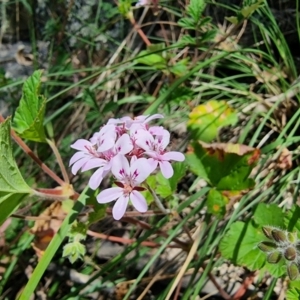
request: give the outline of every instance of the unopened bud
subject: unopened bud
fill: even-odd
[[[272,227],[267,226],[263,226],[262,229],[263,232],[266,237],[272,239],[272,237],[271,233],[273,229]]]
[[[284,257],[288,260],[293,261],[291,260],[295,260],[297,253],[296,249],[294,247],[290,246],[291,247],[286,248],[284,252]]]
[[[259,249],[265,252],[269,252],[273,251],[276,247],[276,245],[272,242],[266,241],[264,241],[262,242],[257,245]]]
[[[295,243],[297,240],[297,232],[291,233],[293,232],[288,232],[287,235],[287,237],[290,243]]]
[[[281,230],[277,229],[273,229],[271,233],[273,238],[276,242],[285,242],[287,241],[287,237],[285,232]]]
[[[274,264],[278,263],[281,258],[281,254],[279,251],[275,251],[273,252],[269,254],[268,253],[267,260],[270,264]]]
[[[290,279],[291,280],[296,280],[299,275],[299,270],[297,264],[294,262],[291,263],[291,264],[287,266],[287,272]]]

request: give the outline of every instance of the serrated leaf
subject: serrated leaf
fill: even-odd
[[[235,125],[238,120],[237,114],[233,108],[232,108],[224,101],[211,100],[205,103],[194,108],[190,114],[188,124],[188,128],[191,132],[193,139],[197,140],[197,139],[201,140],[205,142],[210,142],[217,137],[218,131],[222,127],[230,125]]]
[[[266,257],[265,253],[260,250],[257,246],[262,240],[266,240],[260,228],[255,228],[250,221],[246,223],[238,221],[231,225],[230,229],[225,235],[221,241],[219,248],[221,252],[223,257],[230,259],[233,263],[238,265],[245,266],[252,271],[260,269],[263,267],[266,261]]]
[[[86,249],[84,245],[77,241],[75,241],[65,245],[63,249],[63,257],[67,257],[72,264],[79,259],[82,259],[86,252]]]
[[[286,299],[289,300],[299,300],[300,296],[300,280],[295,280],[297,281],[290,281],[288,287],[288,289],[286,295]]]
[[[25,197],[29,194],[32,193],[32,189],[27,185],[22,176],[17,166],[12,153],[12,150],[10,134],[10,117],[6,121],[0,124],[0,191],[0,225],[7,219],[12,212],[16,209],[23,199]]]
[[[254,222],[258,225],[263,226],[267,225],[268,226],[276,226],[282,228],[284,225],[284,215],[281,208],[280,208],[275,204],[271,204],[259,203],[259,204],[256,209],[253,218],[254,218]]]
[[[14,126],[15,131],[23,138],[33,141],[40,142],[46,142],[46,138],[43,124],[44,120],[44,116],[46,104],[46,100],[44,96],[40,95],[40,90],[42,71],[35,71],[25,82],[23,86],[23,93],[19,105],[17,109],[13,120]]]

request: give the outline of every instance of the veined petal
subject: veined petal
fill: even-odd
[[[161,161],[159,162],[161,173],[162,171],[162,175],[167,179],[168,179],[172,177],[174,173],[173,169],[171,165],[168,161]]]
[[[136,144],[141,148],[146,151],[151,150],[152,150],[152,146],[154,142],[154,138],[153,137],[148,131],[144,130],[138,130],[135,136],[136,138]]]
[[[136,183],[140,183],[144,181],[150,174],[152,170],[147,159],[145,158],[140,158],[134,161],[133,161],[130,167],[130,171],[131,177]]]
[[[128,196],[126,197],[122,194],[118,199],[115,204],[112,211],[113,217],[116,220],[120,220],[123,216],[125,213],[126,209],[128,205],[129,198]]]
[[[72,167],[71,171],[75,176],[81,167],[82,168],[86,162],[91,158],[87,157],[83,157],[83,158],[75,162]]]
[[[133,145],[130,138],[128,134],[123,134],[117,141],[115,145],[116,152],[122,154],[126,154],[130,152],[133,148]]]
[[[102,181],[104,176],[103,171],[103,167],[101,167],[97,170],[96,170],[90,178],[89,183],[89,187],[90,185],[91,189],[96,190],[98,188]]]
[[[147,203],[143,195],[139,192],[135,190],[133,190],[130,195],[130,199],[132,203],[136,210],[143,213],[147,211],[148,207]]]
[[[107,161],[103,159],[95,157],[93,157],[88,160],[86,164],[82,167],[82,171],[86,171],[91,169],[103,166],[107,163]]]
[[[100,203],[107,203],[115,200],[121,196],[123,195],[123,189],[119,187],[113,187],[104,190],[99,193],[97,197],[97,201]]]
[[[120,154],[117,154],[112,160],[112,169],[111,169],[113,174],[118,180],[122,181],[124,180],[126,175],[130,175],[130,172],[129,163],[127,159],[124,155]]]
[[[107,134],[105,134],[101,139],[101,141],[99,145],[98,146],[97,151],[99,152],[103,152],[108,150],[114,147],[115,143],[115,138],[110,136]]]
[[[151,134],[156,136],[157,135],[163,135],[164,129],[162,126],[151,126],[148,130]]]
[[[166,153],[165,152],[162,156],[164,161],[165,160],[168,161],[172,160],[177,161],[184,161],[185,159],[185,155],[180,152],[175,151],[171,151]]]
[[[87,151],[86,147],[89,146],[87,147],[92,147],[92,143],[87,140],[83,139],[80,139],[78,140],[70,146],[72,148],[78,150]]]

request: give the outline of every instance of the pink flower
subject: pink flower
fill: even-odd
[[[107,124],[123,124],[127,130],[130,130],[132,125],[138,125],[139,128],[147,128],[149,122],[155,119],[162,118],[163,118],[163,115],[159,114],[155,114],[153,115],[145,115],[138,116],[133,119],[127,116],[119,119],[110,119]]]
[[[91,143],[92,143],[97,146],[97,150],[98,152],[102,152],[110,149],[114,146],[117,136],[116,127],[112,124],[108,125],[106,125],[101,128],[99,132],[94,133],[93,137],[90,139]]]
[[[89,186],[94,190],[98,188],[102,181],[105,176],[110,172],[112,165],[112,161],[117,154],[122,154],[124,155],[130,152],[133,148],[130,138],[128,134],[124,134],[119,138],[114,146],[110,149],[102,153],[101,152],[101,157],[103,157],[105,162],[101,165],[99,169],[92,175],[89,181]],[[86,171],[87,169],[86,167],[90,165],[91,165],[92,168],[93,161],[89,161],[91,162],[87,162],[87,166],[84,167]]]
[[[160,134],[153,136],[150,132],[146,131],[139,131],[136,135],[137,138],[136,143],[138,146],[145,150],[145,154],[151,157],[148,160],[151,166],[152,173],[156,169],[159,164],[159,166],[161,171],[164,177],[168,179],[173,176],[174,172],[172,167],[170,163],[171,160],[178,161],[184,161],[185,157],[182,153],[174,151],[166,152],[166,148],[170,141],[170,132],[164,129],[156,131]]]
[[[135,157],[132,158],[130,164],[127,159],[124,155],[116,155],[112,163],[112,172],[118,181],[116,187],[109,188],[101,192],[97,197],[97,201],[100,203],[107,203],[116,200],[116,202],[113,208],[112,212],[114,219],[118,220],[122,218],[126,210],[129,201],[129,199],[135,208],[135,209],[142,213],[147,211],[148,206],[144,196],[139,192],[145,188],[138,186],[151,174],[151,170],[147,159],[143,158],[136,159]]]
[[[89,169],[98,167],[103,166],[106,162],[97,151],[93,144],[87,140],[81,139],[80,139],[70,146],[76,150],[80,150],[71,157],[69,165],[71,166],[73,164],[72,168],[72,172],[75,176],[79,170],[82,169],[82,171],[88,170]],[[88,163],[89,164],[90,168],[85,168],[85,167]]]

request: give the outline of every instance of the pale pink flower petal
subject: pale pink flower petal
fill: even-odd
[[[72,148],[78,150],[85,151],[87,150],[86,147],[92,147],[93,145],[92,143],[87,140],[83,139],[80,139],[78,140],[70,146]]]
[[[121,181],[124,180],[124,176],[129,175],[130,173],[129,163],[127,159],[124,155],[118,154],[112,160],[112,169],[111,169],[113,174],[117,179]]]
[[[151,150],[152,150],[152,146],[154,142],[154,139],[152,135],[147,131],[143,130],[138,130],[135,136],[136,138],[136,144],[141,148],[146,151]]]
[[[165,149],[168,145],[170,142],[170,132],[166,130],[163,131],[162,139],[160,141],[159,137],[157,140],[159,145],[160,143],[161,145],[161,149]]]
[[[85,164],[86,163],[89,161],[90,157],[86,156],[87,157],[82,157],[84,158],[80,159],[73,164],[71,171],[75,176],[81,167],[82,168]]]
[[[90,158],[87,162],[82,168],[82,172],[95,168],[103,166],[108,163],[107,162],[107,161],[103,159],[95,157]]]
[[[70,166],[76,162],[77,161],[83,158],[84,158],[85,154],[81,151],[80,152],[76,152],[71,158],[69,163],[69,167]]]
[[[117,141],[115,145],[115,147],[116,153],[125,154],[129,153],[133,148],[133,144],[132,143],[129,135],[127,134],[123,134]]]
[[[185,160],[185,156],[180,152],[175,151],[172,151],[168,152],[162,155],[163,159],[168,161],[172,160],[177,161],[183,161]]]
[[[97,197],[97,201],[100,203],[107,203],[115,200],[121,196],[123,195],[123,189],[119,187],[113,187],[104,190],[99,193]]]
[[[108,172],[105,172],[104,168],[102,167],[101,167],[97,170],[96,170],[90,178],[89,183],[90,188],[94,190],[96,190],[98,188],[102,181],[105,176]]]
[[[141,183],[150,175],[151,171],[151,167],[149,164],[148,160],[145,158],[140,158],[136,160],[131,164],[130,169],[131,178],[134,179],[136,185],[137,184]]]
[[[151,169],[151,173],[157,168],[158,164],[158,160],[153,158],[149,158],[148,161]]]
[[[167,179],[168,179],[172,177],[174,173],[173,169],[171,165],[168,161],[159,161],[160,169],[162,173],[163,176]]]
[[[147,211],[148,207],[147,203],[143,195],[139,192],[135,190],[134,189],[130,195],[130,199],[132,203],[136,210],[143,213]]]
[[[127,195],[126,197],[122,195],[121,195],[116,202],[114,206],[112,211],[113,217],[116,220],[120,220],[123,216],[125,213],[126,209],[128,205],[129,198]]]

